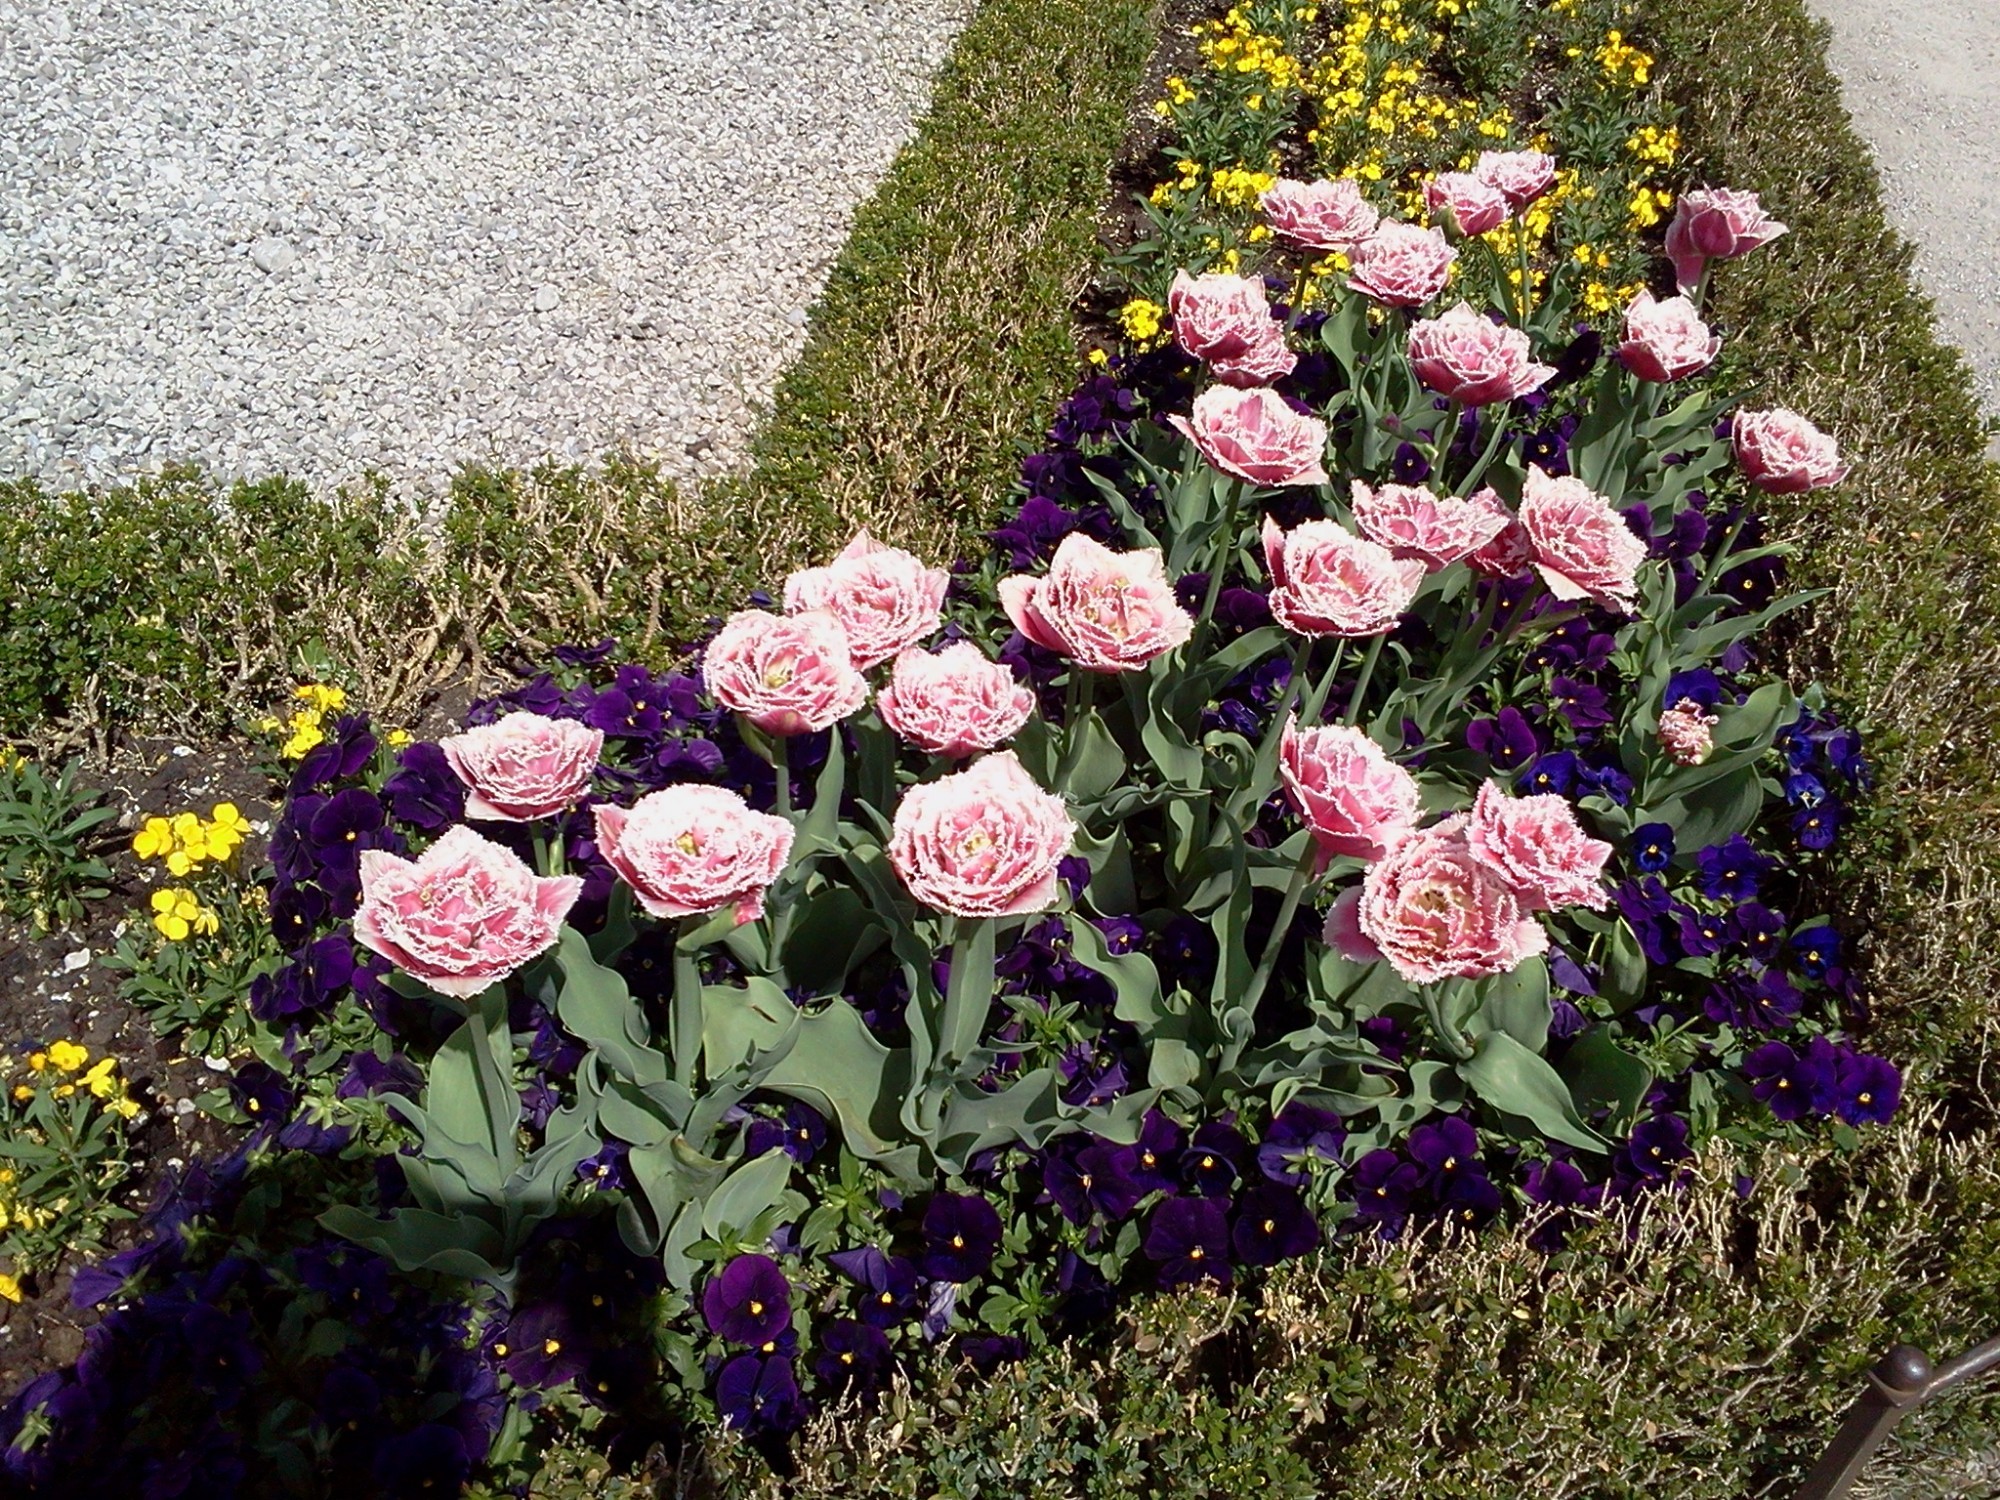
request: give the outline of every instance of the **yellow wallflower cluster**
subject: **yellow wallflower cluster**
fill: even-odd
[[[344,690],[332,685],[312,683],[295,687],[294,696],[302,705],[283,720],[272,715],[255,725],[259,732],[269,734],[283,733],[285,737],[279,747],[281,759],[299,760],[325,740],[324,724],[328,715],[337,713],[347,705]]]
[[[134,853],[143,860],[160,860],[174,877],[186,877],[205,863],[226,864],[231,860],[251,830],[250,825],[233,803],[215,803],[207,821],[190,811],[168,817],[158,816],[147,818],[132,843]]]
[[[1268,88],[1287,91],[1299,89],[1303,74],[1299,61],[1289,53],[1282,39],[1259,32],[1246,7],[1240,5],[1232,9],[1220,20],[1195,26],[1199,54],[1217,72],[1261,75]],[[1317,13],[1309,8],[1297,12],[1297,19],[1309,22]]]
[[[43,1050],[31,1051],[25,1062],[34,1081],[18,1083],[13,1090],[14,1100],[24,1102],[34,1097],[38,1087],[46,1087],[55,1097],[69,1098],[81,1090],[104,1102],[106,1110],[129,1120],[138,1114],[141,1106],[126,1093],[126,1084],[119,1075],[115,1059],[107,1056],[91,1066],[89,1049],[66,1039],[58,1039]]]
[[[1127,338],[1140,347],[1148,347],[1162,339],[1166,308],[1146,298],[1136,298],[1126,303],[1120,310],[1118,316],[1121,329]]]
[[[155,928],[171,942],[183,941],[192,934],[211,935],[219,931],[220,915],[213,909],[203,905],[191,890],[175,887],[155,891],[149,899]]]
[[[1207,191],[1211,200],[1226,207],[1248,211],[1257,210],[1262,195],[1277,181],[1274,173],[1231,168],[1217,170],[1211,173]]]
[[[1643,87],[1649,81],[1655,58],[1626,42],[1620,30],[1612,30],[1607,33],[1605,42],[1595,55],[1606,78],[1615,84],[1627,84],[1634,88]]]

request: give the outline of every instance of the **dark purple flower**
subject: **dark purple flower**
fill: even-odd
[[[285,1078],[264,1062],[254,1060],[243,1065],[233,1076],[229,1085],[230,1096],[236,1107],[257,1123],[283,1122],[289,1115],[295,1102]]]
[[[1584,1175],[1573,1163],[1561,1160],[1538,1160],[1529,1164],[1524,1175],[1523,1190],[1528,1199],[1535,1204],[1557,1208],[1594,1206],[1594,1196]]]
[[[1844,1053],[1839,1062],[1833,1092],[1831,1111],[1849,1125],[1885,1124],[1894,1116],[1900,1102],[1902,1083],[1900,1071],[1885,1059],[1870,1054]]]
[[[1671,708],[1685,701],[1692,701],[1704,710],[1713,709],[1725,696],[1723,686],[1714,672],[1705,666],[1674,673],[1670,678],[1661,700],[1661,708]]]
[[[596,1189],[624,1189],[632,1186],[629,1168],[629,1147],[623,1141],[606,1141],[599,1151],[579,1162],[575,1170],[577,1177]]]
[[[571,1313],[559,1302],[542,1302],[515,1311],[506,1325],[504,1365],[510,1377],[520,1386],[533,1389],[553,1389],[569,1383],[585,1370],[593,1350],[581,1333]]]
[[[1789,939],[1789,945],[1798,971],[1810,979],[1823,980],[1840,963],[1841,945],[1838,933],[1828,924],[1821,923],[1795,931]]]
[[[932,1197],[921,1222],[926,1246],[918,1265],[924,1277],[958,1284],[972,1280],[988,1272],[1003,1235],[998,1212],[985,1197],[941,1192]]]
[[[1472,1227],[1487,1222],[1500,1213],[1504,1205],[1504,1196],[1482,1169],[1475,1167],[1454,1177],[1441,1195],[1441,1208],[1445,1217],[1462,1227]]]
[[[419,741],[404,748],[398,756],[399,769],[387,778],[380,793],[398,820],[426,832],[438,833],[463,819],[465,788],[452,771],[443,750],[435,743]]]
[[[1144,1119],[1138,1139],[1133,1149],[1133,1158],[1129,1173],[1133,1181],[1145,1191],[1174,1191],[1179,1183],[1173,1172],[1185,1147],[1185,1131],[1169,1117],[1157,1110],[1150,1110]]]
[[[1674,832],[1669,824],[1655,822],[1642,825],[1633,831],[1630,840],[1633,864],[1642,872],[1656,874],[1664,870],[1672,863],[1676,850]]]
[[[1359,1025],[1360,1036],[1375,1047],[1385,1061],[1391,1064],[1401,1064],[1414,1040],[1408,1030],[1395,1017],[1385,1015],[1369,1018]]]
[[[1231,1278],[1230,1255],[1231,1239],[1223,1207],[1204,1198],[1176,1198],[1160,1202],[1148,1219],[1142,1246],[1147,1257],[1157,1263],[1158,1284],[1171,1287],[1206,1278],[1227,1283]]]
[[[1295,1188],[1269,1181],[1252,1184],[1241,1196],[1236,1205],[1232,1240],[1238,1260],[1247,1266],[1269,1266],[1309,1253],[1320,1244],[1319,1226],[1301,1194]]]
[[[1416,1127],[1407,1138],[1406,1149],[1433,1190],[1442,1195],[1456,1178],[1479,1169],[1477,1136],[1472,1126],[1462,1117],[1451,1115]]]
[[[1738,935],[1736,922],[1732,914],[1710,912],[1676,904],[1675,914],[1680,945],[1684,952],[1691,957],[1707,957],[1715,955],[1736,941]]]
[[[1608,725],[1612,720],[1607,696],[1603,690],[1587,682],[1566,676],[1557,676],[1552,680],[1549,690],[1549,703],[1552,712],[1566,720],[1572,729],[1580,735]]]
[[[349,788],[332,795],[315,811],[305,833],[306,841],[326,860],[350,854],[357,859],[361,848],[374,847],[374,836],[386,826],[386,816],[380,798],[364,788]]]
[[[827,1325],[821,1336],[823,1351],[816,1360],[814,1370],[820,1381],[837,1394],[852,1390],[864,1393],[876,1391],[886,1384],[894,1364],[894,1356],[887,1336],[880,1328],[850,1319],[838,1319]]]
[[[1791,1047],[1782,1042],[1771,1041],[1755,1049],[1743,1061],[1743,1074],[1750,1081],[1753,1096],[1768,1106],[1775,1117],[1782,1121],[1794,1121],[1804,1118],[1813,1108],[1810,1091],[1802,1086],[1796,1075],[1800,1059]]]
[[[1003,1365],[1017,1361],[1026,1355],[1026,1343],[1016,1335],[976,1335],[962,1340],[960,1348],[977,1373],[989,1376]]]
[[[1522,441],[1522,456],[1524,464],[1538,466],[1553,476],[1565,476],[1569,474],[1569,438],[1558,426],[1546,428],[1524,435]]]
[[[1400,442],[1397,447],[1391,461],[1390,480],[1399,485],[1412,486],[1422,484],[1432,474],[1432,467],[1423,450],[1408,442]]]
[[[1774,911],[1759,902],[1744,902],[1733,913],[1736,929],[1735,942],[1754,961],[1762,964],[1771,962],[1780,952],[1787,921],[1784,915]]]
[[[347,1070],[336,1092],[338,1098],[354,1098],[386,1093],[395,1093],[414,1099],[422,1087],[423,1077],[415,1065],[400,1053],[392,1052],[386,1060],[369,1051],[359,1051],[350,1056]]]
[[[1761,882],[1776,866],[1775,860],[1758,852],[1746,837],[1738,834],[1723,843],[1703,849],[1696,855],[1696,868],[1701,888],[1706,895],[1718,900],[1743,901],[1756,897]]]
[[[1731,1025],[1740,1030],[1775,1031],[1788,1027],[1800,1012],[1802,996],[1779,971],[1771,968],[1753,976],[1734,975],[1710,990],[1704,1000],[1704,1010],[1711,1020]]]
[[[1693,1155],[1689,1142],[1690,1129],[1687,1121],[1675,1115],[1662,1114],[1650,1117],[1637,1125],[1626,1145],[1625,1158],[1634,1173],[1650,1181],[1666,1178],[1671,1165]]]
[[[1501,709],[1496,717],[1474,719],[1467,725],[1466,736],[1468,747],[1484,757],[1495,772],[1511,772],[1529,764],[1542,750],[1542,741],[1539,733],[1519,709],[1509,706]]]
[[[1300,1184],[1310,1180],[1312,1164],[1338,1166],[1345,1137],[1344,1128],[1337,1113],[1295,1102],[1287,1104],[1273,1119],[1256,1154],[1260,1173],[1274,1182]]]
[[[830,1263],[857,1284],[857,1311],[862,1320],[878,1327],[891,1327],[906,1321],[915,1311],[919,1278],[914,1266],[903,1257],[890,1257],[873,1245],[835,1253],[827,1257]]]
[[[353,941],[343,932],[319,940],[300,950],[292,960],[273,975],[260,976],[251,983],[250,1007],[254,1016],[268,1023],[281,1023],[300,1013],[321,1011],[331,1005],[350,984],[357,965]]]
[[[1519,788],[1526,794],[1558,793],[1567,796],[1575,790],[1582,775],[1582,763],[1575,751],[1561,750],[1542,754],[1529,764],[1518,779]]]
[[[709,1329],[729,1342],[753,1347],[772,1341],[791,1326],[790,1285],[777,1263],[765,1255],[753,1253],[737,1256],[718,1274],[711,1277],[703,1289],[702,1310]]]
[[[1823,781],[1810,771],[1798,770],[1788,774],[1784,782],[1784,795],[1788,804],[1795,807],[1810,808],[1819,806],[1828,799],[1829,793]]]
[[[746,1353],[731,1358],[718,1373],[715,1396],[717,1407],[725,1426],[752,1431],[763,1430],[781,1434],[792,1431],[803,1418],[803,1409],[790,1358]]]
[[[1091,919],[1104,937],[1107,951],[1115,955],[1129,954],[1143,947],[1146,935],[1144,925],[1130,916],[1114,916]]]
[[[288,782],[291,793],[315,790],[357,775],[373,758],[377,743],[364,716],[343,716],[336,721],[330,734],[303,756]]]
[[[1182,1180],[1192,1191],[1203,1196],[1226,1195],[1238,1179],[1247,1147],[1242,1135],[1232,1126],[1219,1121],[1211,1121],[1195,1131],[1183,1156],[1181,1166]]]
[[[1836,799],[1829,797],[1818,806],[1801,808],[1794,812],[1791,821],[1794,834],[1801,848],[1817,852],[1829,848],[1836,840],[1845,816],[1844,806]]]
[[[376,1448],[373,1467],[374,1493],[386,1500],[413,1500],[417,1497],[450,1496],[460,1492],[472,1466],[462,1435],[448,1426],[428,1422],[409,1431],[383,1439]]]
[[[1406,1223],[1424,1183],[1423,1171],[1413,1163],[1405,1161],[1393,1150],[1380,1149],[1368,1153],[1356,1162],[1350,1178],[1355,1193],[1356,1211],[1354,1221],[1357,1227],[1374,1226],[1384,1239],[1396,1237]]]
[[[1132,1148],[1079,1136],[1051,1150],[1044,1162],[1044,1186],[1064,1217],[1074,1224],[1085,1224],[1096,1214],[1114,1223],[1128,1215],[1148,1191],[1132,1177],[1137,1157]]]

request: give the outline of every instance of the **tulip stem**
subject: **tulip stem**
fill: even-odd
[[[1497,455],[1506,435],[1507,425],[1503,417],[1496,412],[1492,427],[1481,455],[1454,492],[1463,495],[1471,494]]]
[[[1437,428],[1434,446],[1434,465],[1437,481],[1441,489],[1449,489],[1446,477],[1448,456],[1455,442],[1462,408],[1459,398],[1454,397],[1449,400],[1442,424]]]
[[[774,808],[777,815],[790,820],[793,814],[789,748],[789,737],[782,735],[774,735],[771,740],[771,761],[775,778],[775,793]]]
[[[1532,310],[1532,276],[1528,236],[1524,208],[1520,217],[1516,219],[1514,224],[1520,277],[1520,329],[1527,330]]]
[[[1201,611],[1184,660],[1190,663],[1199,660],[1207,639],[1229,561],[1235,551],[1238,512],[1249,482],[1239,478],[1232,478],[1223,505],[1223,514]]]
[[[1239,1007],[1252,1020],[1274,971],[1285,939],[1294,921],[1304,893],[1319,862],[1317,843],[1308,830],[1303,850],[1289,880],[1278,915]],[[1217,1072],[1225,1072],[1234,1065],[1241,1051],[1239,1043],[1225,1043],[1223,1064]]]
[[[1383,648],[1386,632],[1380,632],[1371,638],[1360,668],[1359,674],[1352,690],[1344,717],[1344,722],[1351,726],[1357,723],[1364,699]]]
[[[1739,508],[1722,541],[1703,570],[1701,576],[1701,590],[1707,592],[1711,583],[1726,572],[1728,559],[1749,517],[1747,508]]]
[[[685,1087],[693,1089],[702,1042],[702,985],[697,954],[682,944],[706,919],[706,915],[681,918],[674,953],[674,982],[671,1003],[671,1033],[674,1080]]]

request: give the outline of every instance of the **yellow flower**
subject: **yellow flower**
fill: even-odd
[[[91,1067],[80,1080],[93,1096],[102,1099],[111,1098],[119,1092],[120,1085],[116,1075],[116,1060],[110,1057],[105,1057]]]
[[[47,1049],[49,1059],[59,1071],[66,1073],[74,1072],[82,1067],[89,1059],[89,1053],[86,1048],[66,1040],[58,1040]]]
[[[30,1085],[22,1084],[16,1086],[13,1092],[14,1100],[24,1102],[34,1099],[35,1091]]]
[[[294,731],[279,749],[282,758],[294,760],[301,759],[324,740],[325,736],[316,723],[300,724],[295,721]]]
[[[137,1100],[122,1095],[118,1098],[110,1101],[106,1104],[106,1109],[117,1114],[128,1122],[140,1113],[141,1107]]]
[[[385,737],[385,743],[391,750],[398,750],[412,744],[415,736],[407,729],[395,728],[388,731]]]
[[[211,821],[215,826],[229,829],[240,837],[248,835],[251,830],[250,823],[233,803],[223,802],[214,805],[211,811]]]
[[[313,709],[322,714],[329,711],[336,711],[345,707],[347,702],[344,689],[328,684],[305,684],[295,688],[293,696],[310,704]]]
[[[215,913],[202,905],[191,890],[175,887],[155,891],[150,899],[154,926],[171,941],[178,942],[188,937],[191,932],[213,933],[219,928],[219,919]]]
[[[174,848],[175,840],[171,825],[165,817],[149,817],[133,839],[132,850],[140,859],[150,859],[164,856]]]
[[[1127,336],[1142,344],[1160,336],[1165,309],[1148,299],[1138,298],[1126,303],[1119,313],[1120,325]]]
[[[0,1273],[0,1297],[10,1302],[18,1304],[23,1300],[23,1293],[19,1281],[11,1274]]]
[[[49,1063],[48,1054],[44,1051],[35,1051],[28,1056],[28,1065],[31,1070],[38,1074],[44,1071]]]

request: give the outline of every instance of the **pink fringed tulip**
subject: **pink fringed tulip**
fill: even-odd
[[[1512,520],[1503,509],[1491,508],[1474,499],[1437,495],[1426,488],[1387,484],[1373,490],[1357,479],[1352,486],[1352,508],[1357,527],[1365,538],[1389,549],[1399,558],[1415,558],[1434,571],[1466,558],[1493,543]]]
[[[1357,893],[1346,893],[1325,924],[1327,940],[1352,959],[1383,958],[1409,983],[1426,984],[1454,978],[1481,978],[1511,971],[1526,959],[1547,950],[1547,936],[1498,873],[1473,854],[1465,839],[1468,817],[1462,813],[1408,837],[1368,870]]]
[[[1388,220],[1354,252],[1349,288],[1390,307],[1417,307],[1432,301],[1446,286],[1456,254],[1440,231]]]
[[[1512,209],[1517,211],[1550,191],[1556,183],[1556,163],[1552,156],[1532,150],[1505,152],[1488,151],[1481,153],[1474,167],[1473,176],[1502,194]]]
[[[648,793],[629,809],[600,803],[594,810],[597,844],[605,859],[631,889],[644,909],[658,918],[677,919],[733,907],[738,925],[763,916],[765,892],[783,870],[795,837],[793,826],[787,819],[753,810],[739,794],[721,787],[686,783]]]
[[[1196,397],[1189,417],[1171,416],[1170,423],[1194,444],[1213,467],[1256,484],[1270,486],[1325,484],[1329,478],[1322,465],[1327,436],[1326,423],[1293,410],[1276,392],[1265,388],[1242,391],[1214,386]]]
[[[1176,273],[1168,298],[1177,343],[1185,353],[1208,364],[1216,377],[1237,386],[1263,385],[1292,371],[1297,359],[1286,346],[1282,327],[1274,320],[1261,280],[1215,273],[1193,277],[1183,270]]]
[[[897,657],[889,683],[879,692],[876,705],[884,723],[903,739],[933,755],[957,759],[998,746],[1018,732],[1035,709],[1035,694],[1006,667],[988,660],[975,645],[961,640],[934,654],[911,649]]]
[[[1539,467],[1529,467],[1519,517],[1533,551],[1535,566],[1553,595],[1565,601],[1588,598],[1605,607],[1630,612],[1634,605],[1637,568],[1646,560],[1647,548],[1606,499],[1573,477],[1552,477]]]
[[[1362,730],[1347,726],[1324,726],[1300,729],[1295,717],[1288,719],[1280,739],[1280,774],[1289,799],[1311,831],[1323,862],[1342,855],[1374,860],[1384,856],[1415,829],[1421,814],[1420,793],[1415,777],[1388,757]]]
[[[466,786],[465,815],[474,820],[524,822],[551,816],[573,805],[588,788],[603,749],[604,733],[575,721],[557,720],[518,710],[495,721],[443,739],[438,744],[456,777]]]
[[[1498,528],[1493,539],[1470,554],[1467,560],[1473,570],[1488,578],[1512,578],[1524,574],[1534,563],[1533,549],[1525,529],[1490,486],[1483,487],[1468,498],[1468,502],[1496,523]]]
[[[363,850],[360,855],[361,902],[352,922],[355,941],[441,994],[462,1000],[477,996],[553,946],[584,882],[577,876],[538,877],[518,855],[463,825],[454,826],[415,859],[405,859],[382,850]]]
[[[1623,340],[1616,350],[1621,361],[1633,374],[1646,381],[1667,382],[1681,379],[1707,368],[1720,351],[1722,339],[1712,332],[1690,300],[1681,296],[1657,302],[1649,291],[1641,289],[1625,312]]]
[[[1454,172],[1441,174],[1426,181],[1424,187],[1425,204],[1434,217],[1441,218],[1451,232],[1462,237],[1482,235],[1499,226],[1509,215],[1509,201],[1502,192],[1472,174]]]
[[[1355,535],[1331,520],[1308,521],[1286,533],[1268,515],[1263,524],[1262,543],[1271,584],[1270,607],[1278,623],[1297,634],[1363,637],[1389,632],[1409,607],[1427,572],[1422,560],[1396,558],[1389,549]]]
[[[927,566],[911,553],[875,541],[864,528],[830,564],[798,570],[787,579],[783,594],[786,613],[794,615],[825,609],[839,621],[846,636],[850,663],[862,672],[921,642],[939,628],[944,597],[949,584],[948,570]]]
[[[1712,730],[1719,720],[1717,716],[1707,712],[1694,699],[1683,699],[1661,714],[1657,734],[1662,748],[1674,764],[1689,767],[1702,765],[1713,752]]]
[[[1464,405],[1474,407],[1513,400],[1537,390],[1557,373],[1553,367],[1534,362],[1527,333],[1492,321],[1460,302],[1436,318],[1416,322],[1410,331],[1407,351],[1418,376],[1426,387]]]
[[[1066,656],[1084,669],[1106,673],[1135,670],[1190,639],[1194,620],[1175,598],[1159,549],[1117,553],[1079,532],[1062,539],[1044,579],[1017,575],[1000,580],[999,598],[1014,627],[1036,644]]]
[[[889,861],[913,896],[928,906],[963,917],[994,917],[1043,911],[1055,904],[1058,893],[1057,867],[1072,847],[1077,830],[1061,798],[1038,787],[1011,751],[984,756],[968,769],[907,789],[896,811],[888,851]]]
[[[1786,225],[1770,217],[1761,207],[1756,193],[1725,189],[1689,191],[1680,198],[1665,238],[1665,249],[1674,266],[1679,289],[1685,293],[1697,287],[1709,262],[1737,258],[1789,232]]]
[[[1849,471],[1840,461],[1836,441],[1804,417],[1786,408],[1739,412],[1732,421],[1734,455],[1747,480],[1756,487],[1771,494],[1793,494],[1837,484]]]
[[[1528,912],[1553,911],[1577,904],[1602,910],[1611,899],[1602,882],[1603,869],[1614,851],[1612,844],[1589,837],[1580,826],[1570,802],[1558,794],[1541,794],[1515,798],[1490,779],[1480,786],[1466,830],[1466,842],[1474,856],[1496,871]]]
[[[867,683],[853,665],[845,629],[830,611],[816,610],[783,617],[754,609],[732,614],[704,653],[702,672],[708,690],[719,704],[736,712],[767,734],[789,736],[822,730],[857,711],[867,699]]]
[[[1260,202],[1273,233],[1300,246],[1325,251],[1349,251],[1373,234],[1380,220],[1379,212],[1364,199],[1359,182],[1346,178],[1308,182],[1281,178],[1262,194]]]

